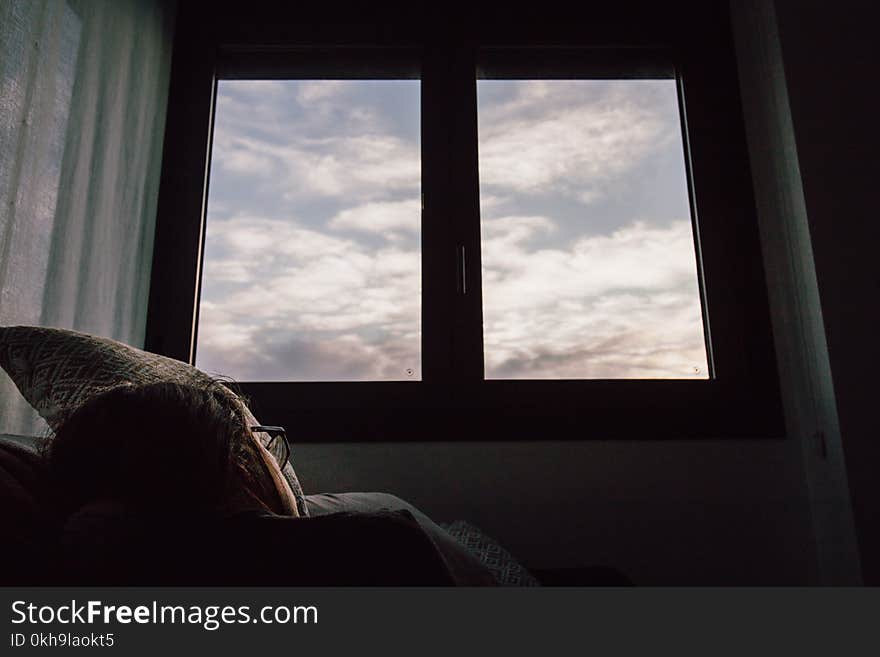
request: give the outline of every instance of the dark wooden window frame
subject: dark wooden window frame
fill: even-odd
[[[262,421],[285,425],[294,441],[718,438],[783,437],[784,431],[761,255],[726,3],[706,3],[652,11],[648,2],[602,11],[576,27],[566,20],[529,19],[482,22],[476,13],[471,22],[411,15],[346,15],[344,20],[317,9],[306,15],[275,5],[218,4],[207,18],[192,3],[181,3],[175,40],[145,348],[193,363],[215,91],[217,78],[421,78],[422,103],[422,336],[422,382],[238,383]],[[678,81],[704,307],[711,374],[710,380],[483,380],[483,366],[476,93],[476,77],[666,77],[672,70]]]

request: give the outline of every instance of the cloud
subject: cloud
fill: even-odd
[[[417,200],[408,200],[393,202],[374,202],[349,208],[338,213],[328,224],[333,229],[346,229],[363,232],[378,234],[393,240],[398,233],[419,234],[421,221],[421,203]]]
[[[231,177],[253,179],[263,194],[269,194],[287,202],[298,202],[313,199],[341,199],[354,203],[383,200],[395,196],[418,197],[421,182],[420,147],[417,138],[401,133],[397,124],[386,115],[391,108],[381,106],[383,100],[370,96],[369,81],[320,80],[275,82],[268,86],[261,81],[223,81],[218,97],[218,108],[213,137],[212,168]],[[398,89],[394,92],[406,99],[418,94],[417,86]]]
[[[506,101],[487,101],[481,104],[479,138],[481,184],[490,190],[503,190],[507,193],[556,193],[568,195],[587,203],[597,200],[602,194],[604,186],[630,171],[674,136],[672,129],[677,127],[677,108],[668,101],[674,98],[674,87],[669,88],[666,99],[657,85],[638,85],[629,80],[624,87],[606,81],[490,81],[492,85],[505,85],[516,94]]]
[[[363,378],[386,379],[408,379],[407,369],[420,370],[420,261],[418,252],[391,245],[379,248],[302,227],[295,219],[281,220],[259,217],[236,217],[212,222],[207,238],[199,328],[197,366],[245,380],[250,376],[270,376],[285,379],[319,380],[326,377],[348,380]],[[322,355],[329,361],[315,366]]]
[[[346,81],[338,80],[315,80],[317,81],[300,82],[297,86],[296,96],[298,101],[302,104],[312,103],[316,101],[324,101],[332,99],[343,93],[347,90]]]
[[[246,135],[256,132],[264,135],[267,130],[280,133],[288,129],[291,103],[295,103],[295,96],[289,83],[281,80],[220,80],[218,84],[216,103],[217,109],[215,116],[215,140],[218,133],[228,132],[237,135]]]
[[[342,199],[348,202],[379,200],[396,193],[418,197],[421,181],[420,155],[418,145],[389,135],[364,135],[352,137],[312,138],[292,135],[283,143],[272,143],[251,137],[236,136],[220,133],[215,137],[214,158],[216,165],[228,173],[256,177],[274,194],[288,201],[322,198]]]
[[[552,221],[543,217],[506,217],[487,222],[484,238],[484,322],[487,375],[491,378],[650,378],[702,376],[706,375],[699,296],[696,288],[689,222],[679,220],[659,229],[637,222],[608,236],[583,238],[562,249],[532,249],[530,240],[555,229]],[[418,370],[420,343],[420,260],[418,252],[389,246],[371,250],[356,241],[319,233],[290,222],[259,218],[236,218],[217,222],[207,249],[228,255],[209,259],[205,268],[206,296],[201,309],[198,366],[240,378],[301,379],[310,380],[407,379],[406,369]],[[271,236],[274,250],[265,258],[256,257]],[[233,284],[220,295],[224,283]]]
[[[253,143],[245,140],[226,140],[220,139],[215,142],[215,165],[233,174],[261,179],[270,178],[275,174],[281,164],[277,159],[264,152],[262,149],[254,148]]]
[[[418,379],[417,365],[411,377],[400,364],[412,363],[412,351],[405,349],[396,349],[389,345],[378,346],[368,344],[359,336],[351,334],[330,338],[305,339],[287,334],[283,336],[264,328],[258,328],[249,338],[251,345],[258,344],[259,348],[230,351],[217,351],[215,341],[199,347],[205,362],[223,362],[226,367],[234,369],[238,381],[333,380],[337,381]]]
[[[490,378],[641,378],[706,376],[701,311],[689,221],[675,221],[664,227],[652,227],[638,221],[609,235],[581,238],[564,248],[534,248],[530,243],[538,234],[552,229],[552,220],[540,217],[507,217],[484,222],[483,273],[484,336],[487,374]]]
[[[484,219],[481,224],[483,236],[490,246],[496,246],[500,244],[516,244],[525,242],[540,233],[553,233],[556,229],[556,224],[549,218],[542,216],[505,216],[491,219]]]

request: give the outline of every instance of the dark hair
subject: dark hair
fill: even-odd
[[[266,511],[285,513],[290,511],[267,459],[271,458],[248,427],[243,403],[219,383],[197,386],[163,382],[143,385],[127,385],[115,388],[91,398],[70,415],[44,450],[63,514],[68,514],[88,503],[100,500],[112,500],[136,509],[153,510],[220,511],[248,505]]]

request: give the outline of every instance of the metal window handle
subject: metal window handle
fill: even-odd
[[[459,245],[456,249],[456,258],[457,262],[456,266],[457,278],[457,289],[460,294],[465,295],[467,291],[466,282],[466,254],[464,245]]]

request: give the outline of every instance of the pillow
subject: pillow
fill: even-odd
[[[90,397],[120,385],[169,381],[183,384],[204,385],[213,380],[207,374],[183,362],[134,348],[117,341],[68,330],[27,326],[0,327],[0,365],[8,374],[25,398],[47,422],[52,430],[56,430],[70,413]],[[284,474],[295,495],[299,515],[307,517],[308,511],[303,492],[292,466],[289,461],[284,470]],[[260,424],[246,407],[247,421],[255,425]],[[257,434],[264,444],[270,439],[267,434]]]

